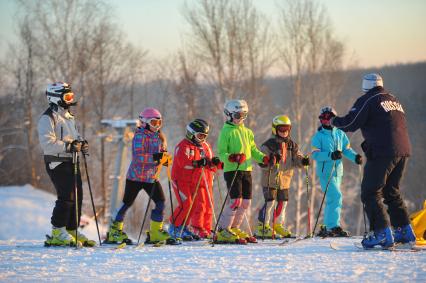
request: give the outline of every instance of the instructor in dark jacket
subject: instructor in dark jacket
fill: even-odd
[[[346,132],[353,132],[361,128],[364,141],[361,146],[367,158],[361,188],[361,198],[370,223],[370,234],[362,240],[363,247],[368,249],[377,246],[388,248],[393,246],[395,242],[414,243],[416,239],[410,223],[407,210],[399,190],[400,181],[403,175],[407,160],[411,153],[411,149],[404,110],[398,99],[383,88],[383,81],[380,75],[374,73],[365,75],[362,82],[362,88],[365,94],[357,100],[347,115],[343,117],[333,117],[330,123]],[[382,198],[388,207],[387,212],[383,206]],[[390,228],[392,224],[394,231]]]

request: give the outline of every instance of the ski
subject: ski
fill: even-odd
[[[286,239],[280,243],[279,244],[280,246],[284,246],[293,244],[302,240],[309,239],[309,238],[304,237],[300,237],[298,238],[290,239]]]
[[[414,247],[410,245],[407,247],[406,245],[402,244],[398,244],[392,247],[387,248],[379,247],[367,248],[369,249],[364,248],[361,243],[354,243],[354,245],[358,250],[363,251],[380,251],[399,252],[419,252],[420,250],[415,248],[415,245]]]

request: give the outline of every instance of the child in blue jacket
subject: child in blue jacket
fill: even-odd
[[[336,110],[328,106],[321,109],[319,118],[321,123],[321,126],[313,137],[311,142],[312,152],[312,158],[317,161],[316,172],[320,180],[321,189],[324,193],[327,189],[326,196],[324,214],[324,222],[318,235],[322,237],[345,237],[349,236],[349,232],[343,230],[340,226],[340,217],[342,205],[342,194],[340,188],[343,175],[343,163],[341,159],[344,156],[353,162],[360,165],[362,164],[362,157],[351,148],[349,140],[346,134],[340,129],[331,126],[330,121],[331,118],[337,116]]]

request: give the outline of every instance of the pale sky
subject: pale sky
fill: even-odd
[[[341,41],[345,42],[349,58],[353,53],[360,67],[368,67],[422,61],[426,61],[426,0],[323,0],[336,34]],[[150,55],[154,57],[163,57],[177,50],[181,44],[181,35],[187,30],[185,22],[181,14],[181,10],[185,0],[109,0],[116,10],[116,20],[130,41],[136,45],[148,50]],[[16,10],[16,5],[13,0],[0,0],[0,53],[3,58],[7,47],[7,43],[14,40],[14,28],[13,16]],[[255,5],[272,20],[277,18],[275,11],[275,0],[253,0]]]

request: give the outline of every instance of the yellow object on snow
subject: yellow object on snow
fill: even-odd
[[[410,220],[414,231],[416,236],[416,244],[419,245],[426,245],[426,199],[424,203],[424,207],[422,210],[415,212],[410,215]]]

